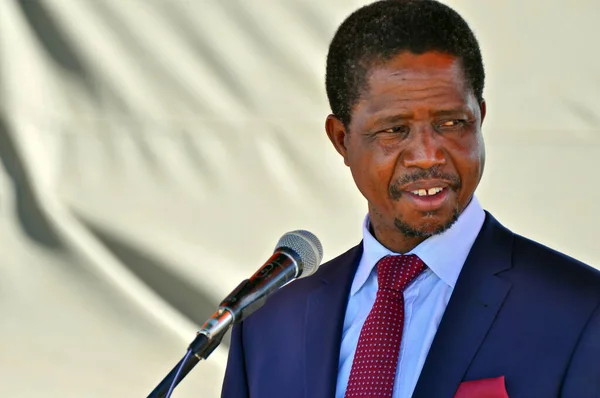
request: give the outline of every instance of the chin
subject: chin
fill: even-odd
[[[394,220],[394,224],[398,231],[407,237],[414,238],[427,238],[434,235],[440,234],[449,229],[456,221],[458,219],[459,213],[458,209],[453,210],[448,215],[441,216],[435,212],[429,212],[422,214],[420,220],[405,220],[400,217],[396,217]]]

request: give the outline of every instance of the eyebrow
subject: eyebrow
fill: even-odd
[[[379,125],[392,124],[412,119],[413,115],[409,113],[400,113],[392,115],[374,119],[373,121],[373,125]],[[431,115],[435,117],[453,116],[459,114],[470,114],[470,112],[467,108],[459,107],[457,108],[438,110],[431,112]]]
[[[468,114],[470,113],[468,109],[466,108],[461,108],[463,107],[459,108],[449,109],[443,110],[439,110],[431,112],[432,115],[437,117],[444,116],[450,116],[460,114]]]
[[[411,119],[413,117],[412,115],[407,113],[408,114],[396,114],[380,118],[375,119],[373,122],[374,125],[391,124]]]

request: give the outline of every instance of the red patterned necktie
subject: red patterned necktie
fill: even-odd
[[[404,255],[402,256],[386,256],[377,263],[378,289],[375,302],[362,328],[352,366],[346,391],[345,398],[359,398],[392,397],[397,365],[402,337],[404,318],[404,300],[403,291],[426,267],[420,258],[415,255]]]

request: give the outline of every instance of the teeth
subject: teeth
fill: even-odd
[[[440,187],[436,187],[428,190],[423,189],[412,191],[410,192],[413,193],[414,195],[423,196],[428,196],[434,195],[442,191],[444,189]]]

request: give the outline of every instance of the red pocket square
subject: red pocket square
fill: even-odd
[[[500,377],[483,379],[471,381],[462,382],[459,386],[454,398],[509,398],[505,386],[505,380],[504,375]]]

